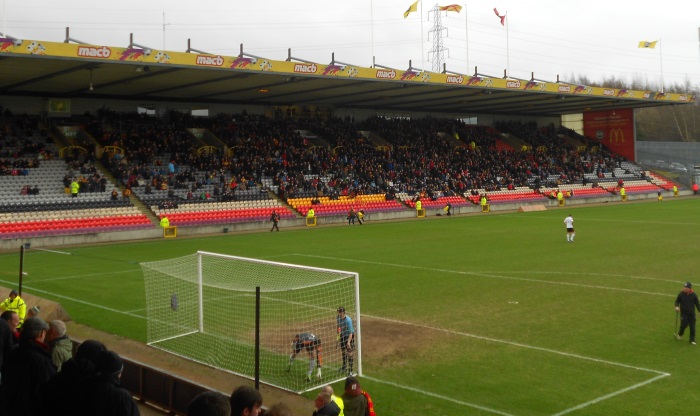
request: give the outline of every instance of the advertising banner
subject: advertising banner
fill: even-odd
[[[634,124],[634,114],[632,109],[619,109],[615,110],[594,112],[586,112],[583,114],[584,128],[584,135],[597,140],[609,148],[614,152],[634,161],[635,149]]]

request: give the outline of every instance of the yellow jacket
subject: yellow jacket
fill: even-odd
[[[18,294],[14,299],[8,298],[0,304],[0,311],[13,311],[18,314],[20,326],[22,324],[25,318],[26,314],[26,304],[22,298]]]
[[[160,221],[160,226],[164,228],[167,227],[169,227],[169,219],[166,217],[162,217]]]
[[[310,208],[307,212],[307,218],[313,218],[315,215],[315,210],[314,212],[313,208]]]

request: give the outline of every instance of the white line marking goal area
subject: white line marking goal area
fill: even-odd
[[[396,324],[409,325],[427,331],[437,331],[456,336],[516,347],[528,350],[537,351],[547,354],[552,354],[569,359],[589,362],[595,366],[610,366],[637,372],[647,373],[649,378],[638,381],[625,387],[574,405],[552,414],[551,416],[561,416],[575,412],[584,408],[648,385],[671,375],[670,373],[658,370],[592,357],[499,339],[408,322],[363,314],[363,318],[380,320]],[[446,395],[391,381],[372,376],[372,371],[370,367],[365,372],[364,377],[375,382],[410,391],[463,406],[475,409],[488,413],[505,416],[517,416],[504,410],[456,398],[453,390],[450,397]],[[508,276],[508,273],[480,273],[424,268],[433,272],[441,272],[472,275],[500,279],[507,279],[577,286],[584,286],[590,288],[605,290],[617,290],[636,293],[641,295],[670,296],[666,294],[592,285],[541,280]],[[326,257],[313,255],[295,254],[295,256],[317,258],[323,258],[341,261],[377,264],[400,268],[422,268],[420,267],[369,261]]]

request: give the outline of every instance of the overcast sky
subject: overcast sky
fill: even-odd
[[[377,64],[398,69],[407,69],[411,59],[414,67],[432,70],[433,43],[434,5],[463,5],[462,13],[442,12],[444,59],[449,72],[472,74],[476,65],[480,74],[501,76],[507,67],[511,77],[529,79],[532,71],[537,79],[554,82],[558,74],[563,81],[582,75],[594,81],[612,77],[659,84],[662,77],[666,85],[689,82],[695,88],[700,87],[700,0],[635,1],[627,0],[589,0],[584,2],[563,0],[522,0],[422,1],[422,8],[404,20],[403,14],[414,0],[264,0],[258,1],[224,0],[121,0],[108,2],[100,0],[0,0],[2,4],[0,30],[16,38],[60,42],[64,40],[66,27],[71,27],[71,37],[95,45],[127,46],[132,32],[136,43],[156,49],[184,51],[190,38],[194,48],[214,54],[237,55],[241,42],[246,53],[276,60],[285,60],[290,47],[294,57],[319,63],[330,63],[333,51],[337,61],[369,68],[374,55]],[[655,49],[639,49],[638,42],[660,40]],[[508,28],[502,27],[494,9],[507,16]]]

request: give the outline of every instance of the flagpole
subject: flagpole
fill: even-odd
[[[660,36],[658,41],[659,45],[660,59],[659,57],[660,63],[660,67],[661,87],[661,92],[664,93],[664,85],[663,70],[663,66],[662,61],[663,63],[662,50],[662,44]]]
[[[420,1],[420,8],[421,36],[421,69],[422,71],[425,66],[424,61],[424,44],[423,23],[423,16],[422,5],[422,1]]]
[[[507,11],[505,12],[506,20],[505,18],[506,23],[507,43],[507,69],[506,67],[507,72],[506,76],[510,76],[509,61],[509,20],[511,19],[507,19],[508,12]]]
[[[371,54],[372,62],[374,62],[374,40],[373,19],[373,0],[370,0],[370,4],[371,24]]]
[[[465,27],[466,49],[466,67],[467,69],[465,73],[468,74],[470,73],[469,59],[468,28],[468,13],[467,6],[466,2],[464,7],[465,11]]]

